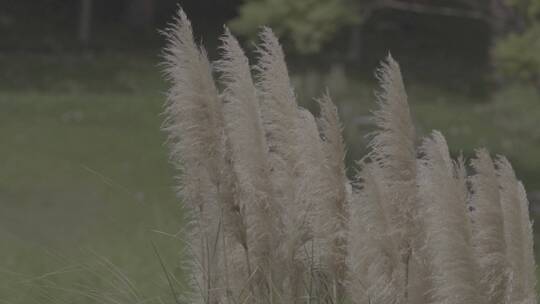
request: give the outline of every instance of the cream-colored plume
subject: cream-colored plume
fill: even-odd
[[[521,275],[523,276],[523,297],[522,304],[533,304],[537,303],[537,294],[536,290],[537,286],[537,269],[534,252],[534,242],[533,225],[529,213],[529,203],[525,189],[522,183],[518,182],[518,189],[519,199],[521,210],[521,224],[523,227],[523,237],[524,271]]]
[[[472,187],[471,206],[473,209],[472,213],[473,229],[473,242],[479,268],[480,277],[482,290],[486,296],[486,302],[492,304],[507,303],[506,292],[506,288],[508,288],[509,270],[506,255],[505,230],[497,177],[493,162],[487,150],[479,148],[476,152],[476,158],[471,161],[472,166],[475,170],[475,174],[470,179]]]
[[[390,55],[383,63],[377,74],[382,90],[377,94],[379,109],[374,112],[375,120],[378,129],[375,133],[369,145],[371,149],[370,157],[376,162],[381,169],[383,188],[388,194],[389,203],[391,207],[388,214],[392,229],[392,234],[397,236],[402,258],[404,264],[408,264],[411,254],[411,248],[416,197],[416,163],[415,140],[415,132],[411,117],[403,82],[399,66]]]
[[[431,272],[432,291],[430,295],[433,303],[448,304],[475,303],[479,304],[484,303],[479,291],[479,281],[477,277],[476,262],[472,245],[472,227],[468,215],[466,177],[463,161],[454,162],[450,157],[446,140],[440,132],[434,131],[431,136],[424,140],[421,149],[423,156],[420,162],[418,177],[420,206],[419,215],[422,220],[422,229],[425,233],[426,240],[425,244]]]
[[[324,160],[322,156],[322,148],[316,125],[310,113],[297,107],[295,95],[291,85],[283,52],[278,40],[269,28],[263,28],[260,35],[261,45],[257,48],[258,62],[254,68],[257,73],[257,85],[261,94],[261,109],[263,121],[269,152],[269,162],[276,203],[280,203],[284,228],[287,233],[283,235],[280,251],[285,260],[284,267],[289,269],[281,279],[284,292],[284,302],[297,303],[304,295],[306,273],[309,268],[308,262],[310,258],[306,256],[304,246],[313,237],[312,224],[315,205],[322,194],[320,177],[322,172],[316,170]]]
[[[221,229],[219,197],[222,192],[230,192],[226,189],[220,189],[220,181],[224,176],[215,172],[225,172],[223,157],[224,153],[222,105],[212,77],[210,65],[204,50],[195,44],[190,23],[183,11],[180,11],[174,25],[166,34],[169,44],[165,51],[166,75],[173,84],[168,94],[168,100],[165,112],[167,116],[164,128],[168,135],[172,161],[178,169],[182,170],[179,193],[189,209],[191,224],[190,243],[195,244],[207,244],[203,246],[192,246],[194,265],[191,270],[195,278],[193,284],[200,290],[195,293],[198,299],[191,299],[200,303],[217,303],[220,298],[220,285],[223,281],[220,241],[220,233]]]
[[[317,236],[319,239],[322,268],[328,270],[332,281],[330,285],[334,291],[334,301],[344,301],[344,289],[347,272],[346,266],[347,244],[347,224],[349,217],[349,202],[351,198],[351,187],[346,174],[344,162],[346,153],[346,148],[342,136],[342,129],[337,108],[327,93],[318,101],[320,108],[320,116],[317,121],[323,142],[323,151],[325,158],[324,166],[325,182],[328,187],[328,192],[325,197],[325,202],[318,210]]]
[[[348,288],[354,303],[360,304],[369,303],[373,304],[404,303],[402,298],[405,280],[405,268],[402,263],[396,236],[391,233],[392,229],[388,212],[390,208],[388,194],[382,187],[382,172],[376,163],[364,163],[358,177],[358,185],[359,191],[355,192],[351,207],[351,215],[349,237],[349,253],[347,261],[350,273]]]
[[[303,207],[295,204],[295,171],[299,158],[296,147],[297,139],[295,129],[299,118],[297,112],[297,106],[294,93],[291,87],[283,52],[277,39],[269,28],[264,28],[260,34],[261,44],[257,49],[258,57],[258,63],[254,68],[258,73],[258,80],[257,84],[261,93],[261,111],[269,153],[268,161],[271,168],[272,180],[274,184],[276,197],[284,209],[284,222],[287,231],[292,232],[297,229],[297,221],[295,217]]]
[[[504,221],[504,231],[506,246],[506,256],[511,270],[509,284],[507,287],[507,298],[512,303],[522,303],[533,296],[535,300],[536,271],[534,262],[533,241],[531,237],[532,233],[528,211],[528,201],[522,185],[517,179],[510,163],[505,157],[499,156],[496,160],[497,174]]]
[[[247,243],[246,261],[250,277],[253,276],[251,286],[256,297],[265,297],[273,293],[276,277],[280,268],[279,257],[274,248],[279,248],[283,233],[280,207],[276,200],[274,189],[270,177],[267,143],[262,122],[259,97],[253,83],[248,60],[237,41],[226,28],[226,32],[222,38],[222,59],[217,62],[217,69],[220,74],[220,79],[225,88],[222,94],[225,105],[226,134],[230,143],[233,167],[237,180],[236,192],[242,209],[246,217]]]

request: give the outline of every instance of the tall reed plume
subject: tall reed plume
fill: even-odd
[[[172,162],[180,171],[178,192],[188,213],[188,249],[191,255],[189,270],[193,278],[183,300],[190,303],[353,303],[357,304],[500,303],[534,303],[536,282],[532,230],[525,191],[507,160],[498,156],[494,163],[486,149],[479,149],[470,164],[473,175],[467,177],[467,166],[464,158],[452,159],[446,141],[441,133],[435,131],[418,146],[399,64],[389,55],[377,73],[382,88],[377,94],[378,110],[374,112],[377,129],[371,138],[369,153],[357,163],[357,176],[349,180],[344,162],[346,151],[338,109],[327,92],[319,99],[320,117],[298,106],[279,41],[270,29],[263,27],[255,54],[257,62],[252,65],[234,36],[226,28],[221,40],[221,59],[210,63],[204,49],[195,43],[190,23],[181,10],[173,25],[166,33],[169,44],[165,51],[166,75],[172,85],[168,95],[164,128],[168,135]]]

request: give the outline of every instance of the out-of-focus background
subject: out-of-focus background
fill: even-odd
[[[164,135],[160,130],[166,85],[159,64],[164,41],[157,31],[165,28],[177,9],[177,0],[17,0],[0,0],[0,303],[95,303],[172,302],[178,282],[167,282],[182,277],[182,211],[174,193],[174,173],[168,162]],[[191,19],[198,40],[204,43],[212,59],[218,58],[219,37],[226,23],[239,37],[251,57],[260,25],[270,25],[282,38],[300,104],[316,112],[312,97],[320,96],[327,87],[339,107],[344,124],[350,165],[365,153],[365,135],[374,129],[368,114],[375,106],[373,91],[376,87],[373,71],[389,51],[401,64],[416,125],[420,136],[436,128],[446,135],[453,154],[470,156],[478,146],[509,156],[529,192],[533,217],[540,217],[540,0],[228,0],[187,0],[179,2]]]

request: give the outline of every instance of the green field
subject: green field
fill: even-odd
[[[92,302],[94,288],[111,299],[96,301],[108,303],[121,299],[133,303],[134,294],[126,292],[127,287],[118,278],[118,271],[103,263],[105,257],[132,280],[139,298],[170,297],[161,266],[152,246],[153,241],[170,269],[175,270],[180,263],[181,242],[164,234],[177,234],[181,227],[182,212],[174,194],[173,172],[168,164],[164,136],[160,130],[164,85],[154,64],[158,59],[141,55],[128,58],[118,55],[106,55],[101,58],[67,58],[58,63],[58,58],[15,57],[1,59],[4,67],[0,100],[0,136],[2,140],[0,177],[0,303],[83,302],[84,298]]]
[[[0,220],[0,303],[126,303],[141,302],[145,299],[159,303],[172,303],[172,295],[159,261],[166,262],[166,269],[180,278],[187,276],[180,270],[183,245],[181,240],[182,218],[181,206],[174,193],[174,172],[168,163],[164,134],[160,131],[162,106],[166,84],[162,82],[156,55],[104,53],[100,54],[51,56],[25,54],[0,57]],[[456,155],[461,149],[465,155],[470,155],[475,147],[488,146],[492,151],[509,156],[529,190],[540,190],[540,96],[533,89],[514,87],[478,100],[460,93],[409,83],[410,102],[419,132],[424,135],[432,129],[442,130]],[[343,114],[346,136],[350,146],[350,159],[359,158],[365,143],[363,136],[370,130],[370,126],[357,123],[358,117],[365,117],[374,106],[373,84],[350,79],[345,83],[321,77],[323,82],[336,82],[330,87]],[[297,76],[298,96],[307,104],[311,95],[324,86],[315,84],[311,90],[303,77]],[[153,248],[153,242],[162,258],[158,258]]]

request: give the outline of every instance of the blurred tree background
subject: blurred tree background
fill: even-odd
[[[479,146],[509,156],[529,191],[533,216],[540,216],[540,0],[198,0],[33,0],[0,0],[0,220],[0,303],[124,303],[138,301],[172,302],[172,291],[167,279],[173,275],[179,280],[172,285],[181,285],[186,275],[182,270],[182,211],[174,194],[174,173],[167,161],[165,138],[160,130],[166,83],[162,78],[160,53],[165,41],[158,31],[166,27],[180,4],[191,18],[196,36],[207,47],[211,59],[218,59],[219,38],[225,24],[239,36],[251,59],[260,26],[270,25],[280,36],[286,52],[297,96],[301,105],[316,111],[313,100],[328,88],[338,104],[349,148],[347,161],[351,165],[365,153],[366,136],[373,128],[369,115],[374,106],[376,84],[373,75],[379,61],[390,52],[401,64],[417,129],[421,136],[433,128],[444,132],[455,155],[463,152],[467,157]]]

